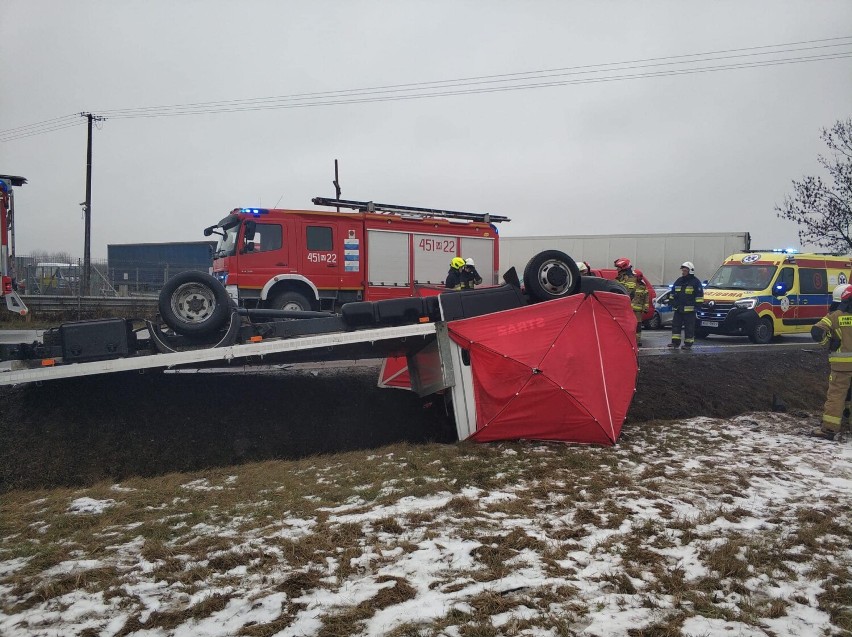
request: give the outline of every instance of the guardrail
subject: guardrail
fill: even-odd
[[[70,314],[76,312],[83,314],[101,313],[106,314],[126,315],[141,314],[145,315],[155,313],[158,307],[158,297],[125,297],[69,296],[25,295],[21,297],[31,313],[59,313]]]

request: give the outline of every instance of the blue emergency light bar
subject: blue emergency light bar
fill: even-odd
[[[270,210],[262,208],[239,208],[239,212],[247,214],[251,214],[255,216],[259,216],[263,214],[268,214]]]
[[[793,248],[777,248],[772,250],[773,253],[794,254],[798,254],[800,250]]]

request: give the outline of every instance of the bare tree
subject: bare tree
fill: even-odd
[[[775,208],[780,218],[792,220],[800,226],[798,235],[801,242],[813,244],[844,253],[852,252],[852,117],[837,121],[830,129],[823,129],[821,137],[831,152],[830,156],[818,155],[818,162],[825,170],[833,183],[828,184],[819,176],[806,176],[800,181],[793,180],[793,195],[785,197],[783,204]]]

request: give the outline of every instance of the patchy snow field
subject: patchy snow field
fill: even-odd
[[[14,491],[3,495],[0,507],[0,636],[331,636],[335,635],[448,636],[535,635],[749,637],[840,635],[852,630],[852,445],[802,437],[803,421],[787,414],[753,414],[732,418],[627,424],[617,447],[601,448],[537,443],[403,445],[289,461],[268,462],[70,490]]]

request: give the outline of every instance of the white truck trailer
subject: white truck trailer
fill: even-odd
[[[503,270],[513,266],[520,272],[533,255],[544,250],[553,249],[569,254],[576,260],[588,262],[593,268],[611,268],[614,260],[620,257],[629,258],[654,285],[669,285],[680,275],[680,265],[687,260],[695,264],[697,275],[703,280],[709,278],[730,254],[747,251],[752,247],[749,232],[732,232],[728,233],[690,233],[668,234],[613,235],[545,236],[515,237],[500,235],[500,263]]]

